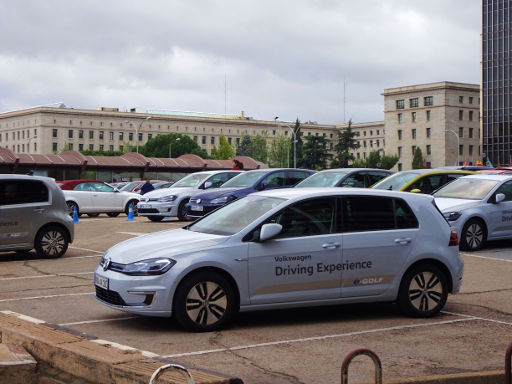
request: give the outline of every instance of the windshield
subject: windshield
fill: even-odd
[[[498,183],[498,181],[472,178],[460,178],[448,184],[434,194],[434,197],[456,198],[463,199],[482,200]]]
[[[342,178],[346,176],[348,172],[319,172],[305,179],[296,185],[295,188],[308,187],[334,187]]]
[[[222,185],[223,188],[243,188],[253,186],[256,181],[260,179],[264,175],[269,172],[260,171],[262,172],[255,171],[257,172],[249,172],[243,173],[233,178]]]
[[[212,175],[210,174],[190,174],[172,185],[172,188],[187,187],[195,187],[197,186],[208,177]]]
[[[195,232],[208,233],[222,235],[232,235],[238,232],[266,213],[286,200],[278,198],[249,195],[249,196],[236,201],[217,210],[195,223],[189,226],[188,229]]]
[[[134,188],[139,184],[140,184],[140,181],[133,181],[135,182],[130,182],[122,187],[121,189],[120,187],[120,191],[130,191]]]
[[[401,172],[390,176],[384,179],[380,182],[376,184],[371,188],[387,190],[393,190],[398,191],[415,178],[420,175],[420,173],[414,172]]]

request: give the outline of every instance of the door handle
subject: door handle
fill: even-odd
[[[322,246],[322,248],[327,249],[332,249],[339,248],[341,244],[339,243],[324,243]]]
[[[43,208],[35,208],[32,210],[36,213],[42,213],[46,210]]]
[[[410,243],[412,239],[410,238],[397,238],[396,240],[395,238],[395,243],[403,245],[409,244]]]

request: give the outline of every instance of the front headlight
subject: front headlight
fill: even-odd
[[[235,199],[235,197],[231,195],[229,196],[220,197],[212,200],[211,200],[210,204],[224,204],[231,201]]]
[[[443,214],[445,218],[449,221],[455,221],[459,219],[462,214],[460,212],[456,212],[457,211],[453,212],[447,212]]]
[[[171,196],[165,196],[158,199],[159,202],[170,202],[176,200],[177,196],[173,195],[169,195]]]
[[[112,263],[110,270],[111,269],[124,274],[135,276],[139,276],[160,275],[165,273],[176,264],[175,260],[168,258],[155,258],[153,259],[144,260],[129,264],[122,264]]]

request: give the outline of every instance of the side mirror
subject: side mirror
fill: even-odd
[[[419,189],[415,188],[416,189],[413,189],[409,192],[414,193],[421,193],[423,192]]]
[[[270,224],[265,224],[261,227],[259,240],[262,242],[270,239],[278,235],[282,230],[282,225],[273,223],[268,223]]]
[[[210,182],[208,181],[204,183],[204,189],[208,189],[212,187],[213,184]]]
[[[497,204],[505,200],[506,197],[505,194],[501,193],[497,193],[499,194],[496,194],[495,199],[495,203]]]
[[[257,189],[261,191],[266,189],[267,188],[267,184],[263,182],[259,184]]]

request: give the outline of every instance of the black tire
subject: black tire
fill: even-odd
[[[120,213],[118,212],[108,212],[107,215],[109,217],[115,217],[119,216]]]
[[[403,313],[409,316],[416,317],[431,317],[439,313],[446,303],[448,294],[448,282],[446,274],[436,265],[428,263],[416,265],[409,269],[403,278],[400,287],[398,298],[398,304]]]
[[[466,222],[461,232],[460,247],[461,250],[473,252],[481,249],[486,242],[486,236],[487,236],[485,224],[481,220],[477,219],[471,219],[467,222]]]
[[[76,210],[79,217],[81,216],[78,205],[74,202],[73,201],[70,201],[66,202],[66,203],[68,210],[68,212],[71,217],[73,217],[73,212],[75,206],[76,208]]]
[[[197,332],[207,332],[217,330],[226,325],[232,317],[235,311],[235,295],[234,288],[228,280],[216,272],[202,271],[189,276],[182,281],[178,287],[174,297],[173,315],[177,322],[186,330]]]
[[[87,213],[87,216],[92,217],[97,217],[101,214],[99,213]]]
[[[188,199],[186,199],[181,202],[178,208],[178,211],[177,216],[179,221],[186,221],[187,219],[187,211],[185,206],[188,202]]]
[[[164,218],[165,217],[159,216],[147,216],[148,219],[153,222],[161,222]]]
[[[41,229],[38,233],[35,239],[34,245],[37,255],[42,258],[59,258],[66,253],[69,243],[67,232],[62,227],[55,225],[51,225]]]
[[[125,214],[128,215],[129,215],[129,208],[131,204],[134,216],[137,216],[138,214],[137,203],[138,205],[138,200],[131,200],[126,204],[125,209]]]

